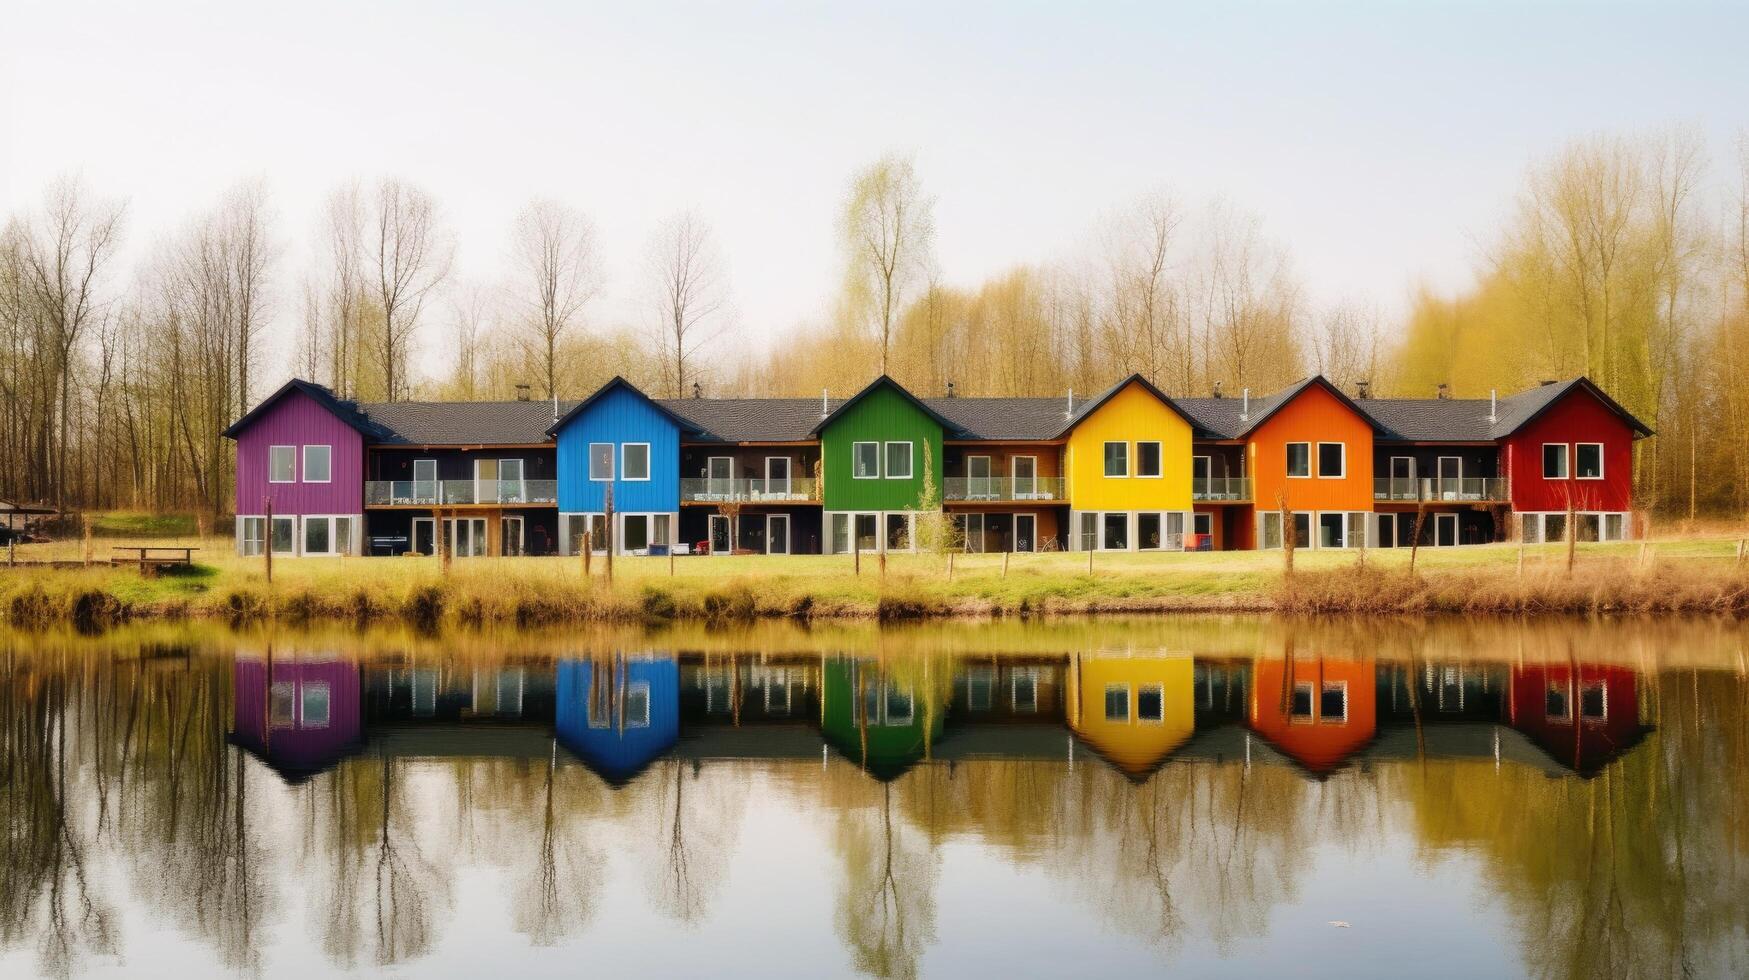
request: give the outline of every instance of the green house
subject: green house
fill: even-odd
[[[827,553],[849,553],[853,547],[865,551],[914,551],[916,513],[939,510],[943,483],[943,430],[955,430],[949,422],[884,374],[826,416],[812,433],[821,440],[825,544]]]
[[[881,781],[894,780],[929,755],[931,747],[942,739],[947,706],[917,678],[899,678],[882,668],[878,661],[834,658],[824,664],[822,675],[822,732],[828,743],[847,759]]]

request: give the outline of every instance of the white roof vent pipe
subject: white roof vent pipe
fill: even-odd
[[[1490,413],[1488,419],[1490,423],[1497,423],[1498,419],[1497,410],[1497,389],[1490,389]]]
[[[829,416],[829,404],[828,389],[822,388],[822,401],[821,418],[824,419]]]
[[[1072,387],[1068,390],[1066,403],[1065,416],[1065,420],[1072,420],[1074,413],[1074,407],[1073,390]]]
[[[1249,422],[1249,388],[1247,387],[1242,389],[1242,409],[1240,419],[1243,422]]]

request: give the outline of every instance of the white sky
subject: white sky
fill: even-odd
[[[892,149],[912,153],[937,204],[938,258],[949,282],[968,285],[1015,263],[1058,259],[1083,243],[1098,214],[1157,187],[1197,204],[1218,196],[1263,216],[1269,233],[1287,246],[1314,302],[1355,295],[1398,309],[1413,283],[1461,287],[1531,162],[1575,135],[1695,122],[1709,135],[1715,166],[1731,160],[1735,131],[1749,125],[1749,9],[1742,5],[1478,4],[945,4],[367,3],[136,3],[0,0],[0,210],[29,207],[57,174],[80,171],[95,190],[129,200],[129,260],[241,177],[264,175],[272,193],[283,252],[277,314],[288,327],[296,319],[295,285],[312,252],[318,207],[329,189],[350,178],[397,174],[433,192],[459,242],[457,272],[475,281],[499,276],[511,217],[531,195],[559,197],[593,216],[606,257],[607,289],[590,312],[601,323],[638,316],[637,279],[647,238],[663,216],[693,206],[712,224],[728,261],[740,320],[754,343],[824,311],[840,279],[833,220],[850,171]]]

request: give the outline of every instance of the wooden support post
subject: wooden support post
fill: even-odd
[[[954,569],[955,552],[949,551],[947,558],[947,579],[950,583],[953,579]]]
[[[1001,578],[1005,579],[1007,577],[1010,557],[1010,552],[1006,551],[1003,554]]]
[[[607,585],[611,587],[613,583],[614,569],[615,536],[614,531],[614,500],[613,487],[610,482],[605,491],[604,524],[605,558],[605,576]]]
[[[1096,549],[1089,547],[1087,550],[1087,574],[1091,577],[1094,573],[1094,554]]]
[[[273,507],[271,499],[264,500],[264,528],[263,549],[265,564],[266,581],[271,586],[272,580],[273,531]]]
[[[861,553],[860,542],[855,539],[853,527],[853,558],[854,574],[859,577],[860,575],[860,557]]]
[[[668,549],[668,559],[670,578],[674,577],[675,573],[675,544],[670,543]]]
[[[581,536],[581,551],[583,574],[586,580],[592,577],[592,532],[586,529]]]
[[[878,568],[880,578],[884,580],[886,574],[887,564],[887,553],[883,548],[878,555]]]

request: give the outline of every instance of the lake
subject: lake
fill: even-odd
[[[0,975],[311,976],[347,972],[437,976],[1124,976],[1739,976],[1749,973],[1749,639],[1742,625],[1709,621],[1296,621],[1234,617],[798,627],[790,624],[431,636],[402,630],[292,630],[153,625],[97,635],[2,636]]]

